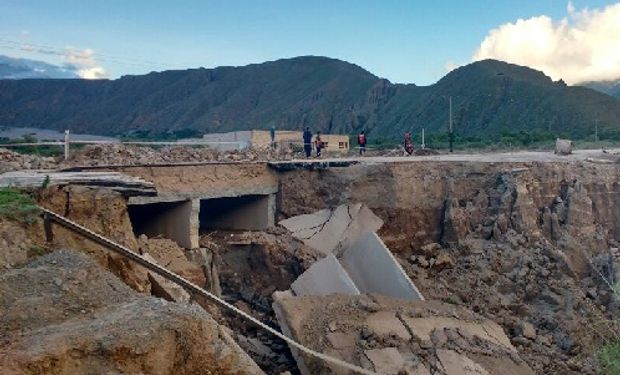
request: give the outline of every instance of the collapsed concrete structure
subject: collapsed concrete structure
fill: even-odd
[[[373,294],[405,300],[425,300],[422,295],[394,257],[375,232],[382,226],[383,221],[364,205],[363,204],[342,205],[332,209],[321,210],[312,214],[301,215],[281,221],[280,224],[290,230],[293,236],[327,256],[312,265],[292,283],[291,289],[296,297],[324,297],[350,295],[356,296]],[[273,308],[284,333],[294,336],[298,333],[298,317],[286,310],[287,306],[285,297],[294,294],[275,292]],[[309,370],[304,359],[294,348],[290,347],[303,375],[315,374],[317,369]],[[371,358],[376,357],[378,362],[392,362],[395,358],[385,358],[383,353],[366,354]],[[373,370],[382,373],[389,368],[375,363]],[[350,362],[355,359],[337,352],[337,357]],[[388,367],[395,370],[394,375],[400,370],[404,362]],[[346,346],[355,346],[353,336],[350,343],[341,343]],[[325,303],[323,299],[317,299],[316,303]],[[402,333],[409,335],[403,327]]]
[[[391,253],[375,232],[382,226],[383,221],[364,205],[363,204],[342,205],[332,209],[321,210],[312,214],[301,215],[284,220],[278,223],[291,231],[292,235],[328,256],[314,264],[292,284],[291,288],[296,295],[326,295],[336,293],[349,294],[372,293],[411,300],[424,300],[422,295]]]
[[[617,164],[605,165],[573,160],[581,155],[576,151],[559,163],[534,160],[504,162],[423,160],[419,161],[330,161],[265,164],[154,166],[118,167],[114,169],[151,182],[157,187],[158,196],[148,203],[183,202],[212,197],[239,198],[246,194],[260,195],[261,187],[272,189],[280,217],[290,217],[351,202],[364,202],[386,222],[379,233],[407,273],[424,292],[426,298],[463,306],[500,324],[523,359],[538,373],[595,374],[587,345],[597,342],[599,332],[591,333],[589,324],[617,310],[615,299],[596,272],[618,277],[608,269],[617,269],[620,232]],[[93,200],[62,190],[51,207],[111,237],[130,235],[118,241],[135,241],[131,228],[140,222],[130,223],[123,200]],[[473,363],[446,350],[460,351],[448,346],[460,341],[451,325],[442,324],[442,329],[433,329],[429,335],[433,347],[417,353],[424,360],[432,355],[436,362],[428,361],[427,370],[434,371],[430,363],[450,363],[457,359],[476,369],[485,360],[467,356]],[[360,328],[354,345],[367,346],[358,358],[379,367],[386,357],[392,362],[408,361],[406,351],[384,339],[385,347],[375,346],[366,329]],[[261,260],[272,255],[253,245],[248,250],[254,258],[247,268],[231,269],[228,273],[258,269],[265,275],[279,277],[282,263],[264,265]],[[264,294],[243,292],[239,299],[255,313],[252,299],[264,304]],[[104,261],[127,280],[135,276],[134,272],[103,257]],[[307,267],[304,262],[302,269],[290,267],[285,288]],[[328,324],[325,331],[345,333],[339,324]],[[455,330],[466,341],[468,327]],[[71,248],[88,249],[84,243],[71,243]],[[355,313],[355,309],[340,305],[344,314]],[[281,241],[280,232],[273,231],[276,237],[273,242]],[[273,279],[265,278],[264,285],[274,285]],[[319,296],[305,295],[290,298],[314,298]],[[120,226],[113,222],[121,217],[124,225]],[[443,344],[442,334],[448,337],[448,345]],[[334,254],[340,269],[346,270]],[[361,298],[358,294],[342,297]]]

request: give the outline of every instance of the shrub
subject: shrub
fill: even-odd
[[[24,222],[28,224],[33,224],[37,217],[39,210],[33,199],[29,196],[13,188],[0,188],[0,217],[8,218],[9,219]]]
[[[600,348],[598,352],[598,357],[601,370],[603,374],[612,375],[616,375],[620,374],[620,342],[615,342],[606,345]]]

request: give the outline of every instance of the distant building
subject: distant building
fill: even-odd
[[[220,150],[238,150],[250,148],[258,148],[269,147],[271,142],[270,130],[248,130],[246,131],[239,131],[223,133],[212,133],[203,135],[203,141],[210,143],[210,147]],[[325,151],[330,152],[347,152],[349,149],[349,139],[348,135],[327,134],[320,134],[325,146]],[[280,147],[295,145],[303,146],[302,131],[297,131],[277,130],[275,133],[275,142]]]

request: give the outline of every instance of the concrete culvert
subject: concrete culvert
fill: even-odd
[[[264,230],[274,225],[275,197],[272,195],[244,195],[246,196],[205,199],[200,200],[200,212],[199,217],[201,230],[225,229],[226,230]]]
[[[129,215],[135,235],[138,236],[144,234],[150,237],[162,236],[171,239],[181,246],[187,248],[193,248],[197,247],[197,235],[192,218],[193,214],[196,209],[194,201],[189,200],[182,201],[129,205],[128,210]]]

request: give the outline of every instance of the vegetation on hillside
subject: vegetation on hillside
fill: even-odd
[[[28,195],[23,193],[16,189],[10,188],[0,188],[0,217],[31,224],[35,222],[39,211],[38,207],[32,198]]]

